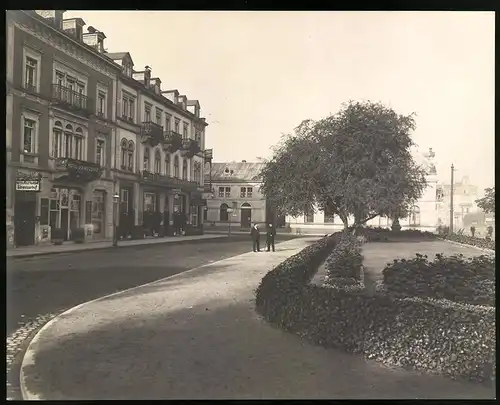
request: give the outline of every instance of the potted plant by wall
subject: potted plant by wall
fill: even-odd
[[[65,231],[61,228],[53,228],[51,232],[51,242],[55,245],[62,245],[64,241],[65,233]]]
[[[84,228],[76,228],[72,230],[71,234],[73,242],[76,243],[80,244],[81,243],[85,243],[85,232]]]

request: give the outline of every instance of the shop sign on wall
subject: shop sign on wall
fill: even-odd
[[[18,172],[16,178],[16,184],[15,182],[16,191],[32,191],[36,192],[40,191],[41,179],[41,174],[36,172],[32,172],[28,173]]]

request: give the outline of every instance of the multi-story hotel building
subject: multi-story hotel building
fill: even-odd
[[[122,237],[131,236],[131,228],[138,227],[158,232],[159,224],[170,224],[176,211],[185,213],[192,232],[202,232],[201,219],[204,202],[202,198],[204,160],[210,160],[211,151],[205,151],[205,119],[200,117],[200,104],[195,100],[189,100],[175,90],[162,92],[160,78],[151,78],[151,70],[147,67],[141,72],[135,72],[131,56],[127,53],[107,53],[104,47],[105,34],[90,26],[84,31],[85,22],[81,18],[63,19],[64,10],[7,11],[7,106],[6,121],[7,179],[6,220],[9,247],[50,243],[52,234],[57,233],[70,240],[73,229],[84,228],[86,239],[111,239],[114,233],[113,224],[118,224]]]
[[[172,223],[176,212],[185,214],[190,233],[203,233],[202,218],[205,201],[202,197],[204,187],[203,172],[205,157],[209,160],[211,151],[205,151],[205,128],[207,124],[205,118],[200,117],[200,103],[196,100],[189,100],[176,90],[162,91],[160,78],[151,78],[151,69],[147,66],[141,71],[135,71],[131,55],[127,52],[107,53],[121,68],[117,92],[117,131],[115,148],[117,180],[120,198],[119,231],[122,238],[131,236],[133,228],[138,226],[153,234],[173,231]]]
[[[71,229],[86,227],[91,238],[110,238],[112,233],[112,209],[113,183],[110,163],[113,158],[111,146],[114,139],[117,78],[121,68],[103,54],[104,33],[82,31],[85,21],[78,19],[63,19],[64,10],[29,10],[25,11],[7,11],[6,116],[7,179],[6,217],[8,244],[19,246],[50,242],[52,232],[58,228],[65,239],[71,238]]]

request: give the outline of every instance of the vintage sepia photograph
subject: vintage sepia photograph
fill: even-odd
[[[495,204],[495,11],[490,11],[24,10],[6,10],[6,400],[78,400],[275,399],[496,399]]]

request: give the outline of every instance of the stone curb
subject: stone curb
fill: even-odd
[[[202,241],[210,241],[208,240],[227,238],[229,235],[217,235],[213,234],[210,238],[197,239],[193,239],[183,240],[181,239],[173,241],[166,240],[162,242],[150,243],[134,244],[113,246],[98,246],[89,248],[81,249],[71,249],[64,251],[59,251],[37,252],[14,255],[11,256],[7,255],[7,259],[22,259],[32,257],[44,256],[65,254],[72,253],[81,253],[83,252],[100,250],[122,248],[128,248],[141,246],[150,246],[170,244],[176,245]]]

